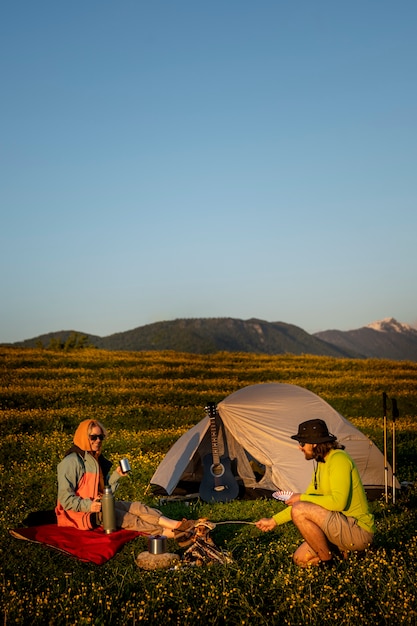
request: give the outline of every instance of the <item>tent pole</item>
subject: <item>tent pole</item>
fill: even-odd
[[[385,500],[388,504],[388,471],[387,448],[387,394],[383,391],[383,428],[384,450],[384,465],[385,487]]]
[[[394,505],[396,501],[396,441],[396,430],[395,428],[396,418],[399,417],[399,412],[397,406],[397,401],[393,397],[392,402],[392,418],[393,424],[392,429],[393,427],[392,436],[392,485],[393,501]]]

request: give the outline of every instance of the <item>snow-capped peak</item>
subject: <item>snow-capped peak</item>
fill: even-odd
[[[381,332],[396,332],[403,333],[403,332],[416,331],[410,325],[401,323],[393,318],[385,318],[382,320],[371,323],[366,327]]]

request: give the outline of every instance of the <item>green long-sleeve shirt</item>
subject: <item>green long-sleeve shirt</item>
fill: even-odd
[[[375,533],[374,516],[370,513],[368,503],[358,470],[353,460],[345,451],[337,449],[329,451],[324,463],[318,463],[310,484],[304,493],[300,495],[300,500],[317,504],[330,511],[338,511],[349,517],[355,518],[359,526],[368,532]],[[291,506],[289,506],[272,517],[278,526],[291,520]]]

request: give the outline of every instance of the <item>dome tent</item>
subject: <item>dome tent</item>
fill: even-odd
[[[355,462],[368,495],[380,494],[384,491],[385,479],[384,456],[374,443],[325,401],[311,391],[296,385],[281,383],[264,383],[245,387],[231,394],[217,405],[216,427],[218,435],[218,451],[231,459],[233,472],[240,485],[240,495],[248,497],[261,496],[278,489],[303,492],[310,481],[313,467],[298,452],[298,443],[290,437],[298,431],[298,424],[306,420],[319,418],[325,421],[330,432],[334,434]],[[150,481],[156,495],[185,495],[198,491],[203,475],[203,459],[211,450],[210,418],[206,416],[179,439],[166,454]],[[392,485],[392,470],[388,467],[388,482]],[[260,467],[264,468],[262,474],[255,470]]]

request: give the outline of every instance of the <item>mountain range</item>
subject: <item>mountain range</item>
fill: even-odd
[[[310,334],[297,326],[281,322],[269,322],[257,319],[242,320],[233,318],[191,318],[152,323],[131,330],[102,337],[76,331],[65,331],[53,332],[30,339],[5,345],[20,347],[42,347],[63,346],[68,342],[78,343],[82,338],[81,345],[87,345],[106,350],[144,351],[149,350],[171,350],[190,353],[207,354],[223,351],[232,352],[247,352],[263,354],[306,354],[346,358],[373,358],[417,361],[417,330],[406,324],[400,323],[393,318],[387,318],[358,329],[349,331],[329,330]]]

